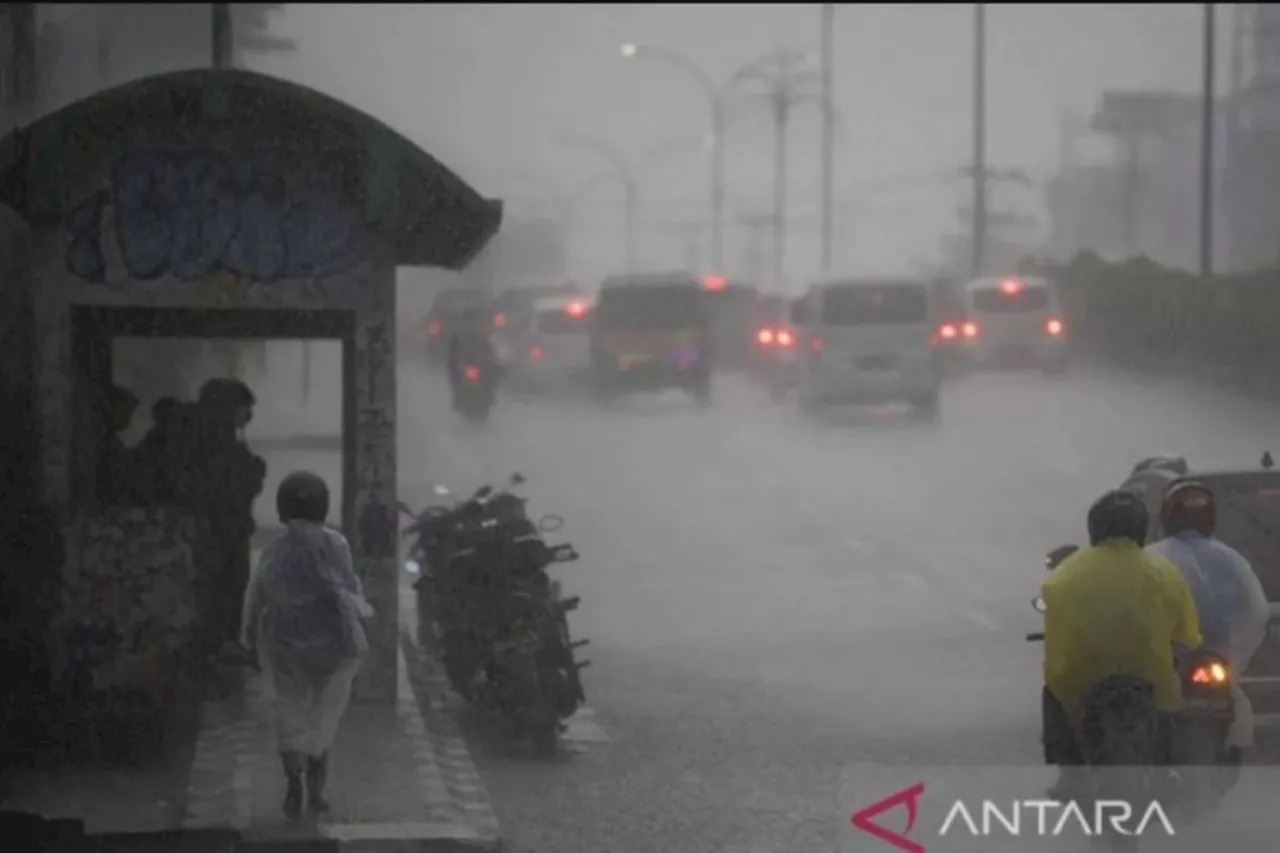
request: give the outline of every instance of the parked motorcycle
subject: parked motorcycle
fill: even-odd
[[[574,650],[588,642],[571,640],[566,614],[578,606],[579,598],[561,599],[559,584],[551,580],[546,571],[551,564],[579,559],[571,544],[547,545],[541,534],[559,529],[564,521],[556,516],[546,516],[535,525],[527,516],[525,500],[510,491],[525,480],[516,473],[507,488],[497,492],[487,485],[462,502],[429,507],[418,515],[401,506],[414,520],[406,534],[415,537],[405,569],[415,576],[421,644],[438,649],[452,686],[471,703],[501,715],[515,735],[530,738],[543,748],[553,748],[564,723],[585,699],[579,672],[591,662],[575,660]]]
[[[1166,770],[1160,770],[1162,746],[1158,736],[1157,713],[1152,686],[1141,679],[1119,675],[1106,678],[1092,687],[1082,700],[1078,736],[1084,758],[1091,771],[1084,798],[1095,800],[1117,800],[1131,803],[1154,800],[1174,809],[1183,820],[1193,820],[1217,807],[1239,777],[1240,755],[1227,746],[1227,736],[1234,718],[1233,675],[1225,659],[1212,652],[1199,650],[1183,655],[1178,665],[1182,683],[1183,708],[1174,720]],[[1046,568],[1051,571],[1079,549],[1070,545],[1054,549],[1045,558]],[[1116,834],[1106,840],[1112,850],[1136,850],[1137,837]],[[1038,596],[1031,601],[1035,611],[1046,613],[1045,599]],[[1044,641],[1044,632],[1027,633],[1026,641]]]

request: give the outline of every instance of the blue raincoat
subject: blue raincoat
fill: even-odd
[[[1184,531],[1148,546],[1148,550],[1166,558],[1182,573],[1196,603],[1205,648],[1225,657],[1237,677],[1247,671],[1251,659],[1265,640],[1271,608],[1261,584],[1247,559],[1237,551],[1216,538],[1206,537],[1195,531]],[[1236,682],[1237,717],[1233,739],[1237,745],[1247,745],[1252,739],[1252,709]]]

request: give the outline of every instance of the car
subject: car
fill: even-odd
[[[526,391],[565,390],[587,383],[591,376],[591,342],[590,331],[594,300],[585,297],[557,296],[538,299],[520,325],[512,328],[510,334],[497,352],[510,387]]]
[[[1047,279],[1036,277],[1005,277],[1001,278],[979,278],[967,282],[961,291],[963,322],[973,324],[964,330],[973,332],[962,339],[965,360],[974,368],[1038,367],[1047,373],[1060,374],[1067,366],[1067,335],[1060,303],[1056,291]]]
[[[750,363],[752,378],[776,399],[783,399],[795,385],[798,374],[797,343],[800,336],[791,321],[791,308],[792,300],[780,295],[765,295],[759,300],[755,316],[752,357]]]
[[[604,280],[597,298],[591,335],[592,383],[598,401],[607,402],[622,394],[670,389],[685,389],[701,404],[710,404],[714,363],[714,335],[701,280],[689,272],[616,275]]]
[[[482,306],[489,297],[486,292],[472,288],[450,288],[442,291],[437,295],[421,325],[420,341],[428,358],[436,362],[442,362],[446,355],[449,335],[458,317],[466,310]]]
[[[492,337],[496,346],[502,346],[513,334],[525,329],[539,300],[554,297],[577,297],[585,295],[581,287],[573,283],[547,285],[535,285],[505,288],[496,292],[489,304]]]
[[[755,286],[716,275],[701,277],[715,342],[716,368],[722,370],[741,370],[748,368],[752,353],[753,322],[760,293]]]
[[[942,373],[934,346],[935,316],[930,284],[908,278],[862,278],[830,281],[811,285],[804,296],[794,304],[792,320],[800,331],[801,350],[798,393],[801,407],[814,412],[831,404],[869,404],[896,401],[910,402],[921,414],[930,417],[938,415]]]
[[[1134,492],[1142,498],[1152,520],[1147,542],[1157,542],[1164,534],[1160,526],[1160,509],[1165,493],[1180,482],[1193,479],[1212,490],[1217,503],[1217,537],[1244,555],[1251,563],[1271,604],[1271,618],[1266,639],[1250,663],[1248,670],[1240,675],[1240,684],[1253,706],[1256,728],[1280,733],[1280,523],[1280,471],[1273,470],[1270,454],[1264,454],[1261,464],[1255,468],[1196,469],[1189,466],[1185,458],[1174,456],[1152,456],[1137,463],[1121,487]]]

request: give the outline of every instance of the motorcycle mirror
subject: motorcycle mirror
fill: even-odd
[[[1036,596],[1031,602],[1034,609],[1038,612],[1042,614],[1046,612],[1046,605],[1044,599],[1040,596]]]
[[[1052,571],[1065,560],[1079,550],[1078,546],[1069,544],[1055,548],[1048,553],[1045,558],[1045,565],[1048,571]]]
[[[559,530],[563,527],[565,522],[563,517],[553,514],[542,516],[538,522],[538,528],[541,532],[548,533],[554,532]]]

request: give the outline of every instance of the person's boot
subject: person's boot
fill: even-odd
[[[328,753],[316,757],[307,757],[307,772],[308,810],[313,813],[328,813],[330,806],[324,794],[328,776]]]
[[[283,805],[283,810],[287,818],[292,820],[301,816],[304,803],[303,772],[303,757],[300,753],[292,752],[282,752],[282,762],[286,778],[286,793]]]

